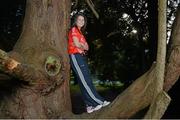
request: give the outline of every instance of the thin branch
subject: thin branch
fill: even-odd
[[[92,2],[93,1],[87,0],[86,1],[86,2],[96,17],[98,19],[99,19],[99,15],[97,11],[95,10],[94,5]]]
[[[77,7],[79,0],[75,0],[75,4],[73,5],[73,9]]]
[[[114,35],[122,33],[119,31],[115,31],[110,33],[106,36],[109,37],[110,37]]]
[[[92,6],[94,7],[94,5],[92,1],[93,0],[89,0]]]
[[[158,42],[157,55],[156,59],[157,65],[157,78],[158,80],[154,82],[158,82],[159,83],[155,85],[158,85],[156,91],[157,89],[157,93],[163,90],[164,78],[165,66],[166,50],[166,17],[167,19],[166,14],[166,12],[167,0],[158,0],[159,9],[158,14]],[[155,96],[156,98],[156,95]]]

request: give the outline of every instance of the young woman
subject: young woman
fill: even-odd
[[[86,61],[86,57],[85,55],[86,53],[89,49],[89,47],[83,34],[83,30],[85,29],[86,25],[86,17],[82,14],[80,13],[75,16],[74,23],[72,27],[69,32],[68,39],[68,51],[70,58],[71,66],[73,70],[76,75],[80,89],[81,90],[83,99],[86,105],[87,114],[100,109],[106,106],[111,103],[107,101],[98,94],[94,86],[93,85],[89,69],[88,70],[88,65]]]

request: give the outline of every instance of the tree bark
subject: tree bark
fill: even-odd
[[[166,15],[167,1],[165,0],[158,0],[158,42],[157,55],[156,62],[157,60],[156,80],[154,84],[155,87],[154,92],[155,93],[152,99],[152,101],[149,109],[145,117],[145,119],[157,119],[161,118],[164,113],[166,108],[167,108],[168,104],[170,101],[170,99],[167,103],[167,99],[163,99],[159,97],[163,97],[166,98],[163,95],[164,76],[165,67],[166,51],[166,31],[167,26],[166,25],[167,21],[166,23],[167,18]],[[160,104],[159,102],[159,99],[162,100]],[[166,104],[162,104],[163,102],[166,103]],[[162,107],[163,106],[165,107]]]
[[[148,111],[144,118],[147,119],[161,119],[161,118],[164,114],[171,100],[171,99],[166,92],[162,91],[163,92],[160,92],[151,104],[151,106]]]
[[[177,9],[176,16],[176,18],[173,24],[171,38],[170,37],[171,42],[169,43],[171,43],[170,48],[168,52],[169,53],[167,57],[169,59],[167,59],[165,75],[165,79],[164,90],[167,91],[174,85],[179,78],[180,74],[180,60],[179,62],[180,56],[180,5]]]
[[[166,20],[167,19],[166,14],[167,0],[158,0],[158,40],[157,57],[156,59],[157,63],[157,81],[154,82],[157,82],[157,86],[156,89],[157,87],[155,94],[156,92],[155,98],[157,94],[163,90],[164,78],[165,65],[166,53],[166,26],[167,28],[166,23],[167,23]]]
[[[67,111],[71,111],[71,104],[69,86],[69,60],[67,52],[67,41],[66,36],[69,24],[70,0],[44,0],[40,1],[34,0],[27,0],[26,7],[26,13],[24,21],[22,33],[13,50],[8,54],[10,58],[14,59],[21,63],[14,71],[18,71],[31,80],[32,81],[28,81],[28,84],[23,84],[14,92],[9,96],[4,96],[4,100],[2,101],[0,113],[0,117],[15,118],[57,118]],[[54,58],[58,64],[51,63],[56,66],[54,67],[61,68],[55,71],[58,74],[49,74],[45,69],[46,66],[49,70],[48,65],[50,63],[45,64],[50,58]],[[24,69],[26,65],[28,69],[29,68],[33,69],[29,71]],[[49,69],[53,72],[53,69]]]

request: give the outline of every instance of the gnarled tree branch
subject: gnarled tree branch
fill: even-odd
[[[9,57],[7,53],[5,51],[1,50],[0,51],[0,70],[5,73],[11,76],[17,77],[18,78],[24,81],[30,82],[32,84],[38,80],[40,80],[37,78],[42,78],[46,79],[44,75],[42,74],[41,73],[41,72],[35,69],[29,65],[23,64],[21,63],[17,65],[18,66],[12,69],[10,69],[7,67],[12,65],[9,65],[13,63],[11,63],[13,59],[13,61],[17,61],[10,57]]]
[[[74,4],[75,3],[73,6],[73,9],[77,7],[78,3],[79,0],[75,0]]]
[[[154,92],[155,87],[154,84],[155,83],[157,82],[153,82],[157,80],[155,74],[156,76],[156,64],[154,63],[150,70],[143,75],[139,78],[124,91],[108,106],[98,111],[91,114],[85,114],[85,113],[80,116],[74,115],[68,117],[66,116],[68,118],[112,118],[129,118],[139,111],[145,108],[152,102],[152,98],[154,94],[155,90]]]

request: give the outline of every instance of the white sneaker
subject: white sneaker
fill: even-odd
[[[108,101],[104,101],[102,105],[102,107],[104,107],[110,104],[110,102]]]
[[[97,105],[96,107],[90,106],[88,106],[86,107],[87,113],[91,113],[98,110],[102,108],[102,105]]]
[[[96,105],[98,106],[94,107],[94,111],[96,111],[102,108],[102,105]]]
[[[87,108],[86,106],[87,113],[92,113],[94,111],[92,106],[88,106]]]

